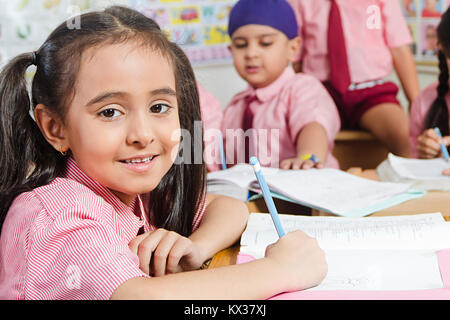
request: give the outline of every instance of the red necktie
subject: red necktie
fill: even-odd
[[[331,0],[331,6],[329,18],[328,35],[328,51],[330,62],[330,66],[331,76],[330,80],[333,87],[341,93],[345,93],[348,89],[351,83],[345,41],[339,8],[336,2],[338,0]]]
[[[258,99],[257,98],[256,95],[251,95],[245,98],[245,109],[243,118],[242,127],[244,131],[244,135],[248,129],[252,129],[253,127],[253,120],[254,114],[250,107],[251,103]],[[250,142],[251,136],[249,136],[249,137],[245,139],[245,162],[249,164],[250,152]]]

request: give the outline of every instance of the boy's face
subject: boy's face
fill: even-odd
[[[261,25],[246,25],[236,30],[232,36],[230,48],[233,57],[234,65],[239,75],[251,85],[256,88],[264,87],[270,84],[278,78],[290,62],[295,62],[300,45],[300,41],[298,37],[290,41],[285,34],[269,26]]]
[[[149,192],[154,189],[173,164],[174,159],[173,152],[178,150],[180,125],[179,121],[174,72],[167,59],[145,47],[132,43],[121,43],[88,50],[83,55],[76,85],[74,99],[69,107],[64,126],[65,142],[77,163],[85,173],[109,189],[126,204],[138,194]]]

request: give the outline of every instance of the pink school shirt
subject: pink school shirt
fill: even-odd
[[[224,112],[222,131],[224,135],[227,164],[234,164],[239,162],[240,157],[238,153],[243,147],[243,139],[234,139],[234,134],[242,128],[243,117],[246,105],[245,97],[256,94],[257,100],[250,105],[254,114],[253,123],[253,128],[258,130],[258,139],[254,147],[260,162],[264,166],[276,167],[284,159],[297,157],[296,142],[298,135],[304,126],[313,122],[318,122],[324,127],[328,135],[329,151],[325,165],[326,167],[339,168],[338,162],[331,153],[334,145],[334,140],[340,128],[340,121],[336,106],[326,90],[320,82],[312,76],[300,73],[296,74],[291,67],[287,67],[277,80],[263,88],[255,89],[250,86],[244,91],[234,96]],[[259,138],[259,132],[263,132],[262,139]]]
[[[390,49],[398,47],[412,43],[412,38],[405,19],[402,14],[398,0],[336,0],[339,7],[341,15],[352,83],[358,83],[385,78],[392,73],[393,65]],[[301,50],[299,58],[302,62],[302,71],[313,75],[321,81],[329,80],[330,72],[327,43],[328,25],[328,19],[331,6],[331,0],[288,0],[295,11],[299,27],[299,35],[302,40]]]
[[[220,160],[220,152],[218,139],[220,138],[217,133],[220,132],[223,116],[223,111],[219,101],[209,92],[204,87],[198,83],[197,86],[198,88],[203,127],[204,143],[204,158],[208,171],[214,171],[219,170]]]
[[[411,106],[410,117],[410,141],[414,157],[417,157],[417,138],[423,133],[425,129],[424,124],[425,119],[430,108],[433,103],[437,97],[437,90],[438,82],[435,82],[424,89],[417,98],[416,98]],[[447,107],[450,108],[450,101],[450,94],[447,94],[446,99]],[[449,110],[450,115],[450,109]]]
[[[0,299],[64,299],[109,299],[116,288],[133,277],[149,277],[140,270],[138,257],[130,251],[128,244],[137,234],[142,226],[146,232],[154,228],[147,221],[140,196],[136,198],[130,208],[123,203],[109,190],[87,176],[77,165],[74,160],[69,159],[65,178],[57,178],[49,184],[19,195],[12,203],[3,226],[0,241]],[[203,212],[194,219],[196,228]]]

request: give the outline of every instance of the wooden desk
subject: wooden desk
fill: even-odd
[[[369,132],[361,131],[353,131],[343,130],[338,133],[335,139],[335,144],[333,150],[333,154],[338,161],[341,169],[346,170],[352,167],[360,167],[363,169],[374,169],[387,157],[388,151],[386,147]]]
[[[446,221],[450,221],[450,192],[431,192],[420,198],[411,200],[389,208],[376,212],[369,216],[387,216],[413,214],[441,212]],[[224,266],[236,263],[236,258],[239,251],[239,244],[221,251],[215,255],[209,264],[209,268]],[[307,208],[302,206],[276,199],[275,200],[280,213],[290,214],[311,215],[332,215],[321,212],[313,211],[307,212]],[[268,212],[263,199],[247,203],[250,212]],[[375,170],[361,170],[353,167],[349,172],[363,177],[378,180]]]

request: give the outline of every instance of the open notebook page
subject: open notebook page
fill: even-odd
[[[443,176],[442,171],[446,169],[450,168],[450,163],[442,159],[444,158],[428,159],[411,159],[399,157],[389,153],[388,158],[389,162],[396,173],[402,178],[406,178],[416,180],[450,180],[450,177]]]
[[[360,218],[315,217],[280,215],[283,226],[287,232],[299,229],[318,240],[319,244],[326,254],[329,271],[321,285],[311,290],[405,290],[439,288],[443,287],[435,251],[444,248],[450,248],[450,230],[448,225],[439,213],[405,216]],[[250,214],[248,226],[241,238],[241,253],[245,253],[257,258],[263,257],[266,245],[278,240],[278,238],[269,214]]]
[[[271,190],[298,201],[308,206],[341,215],[347,215],[353,211],[359,210],[376,204],[388,200],[394,196],[408,191],[410,184],[399,183],[381,182],[358,177],[340,170],[327,168],[323,169],[315,169],[294,171],[292,170],[279,170],[277,174],[266,177],[266,180]]]

